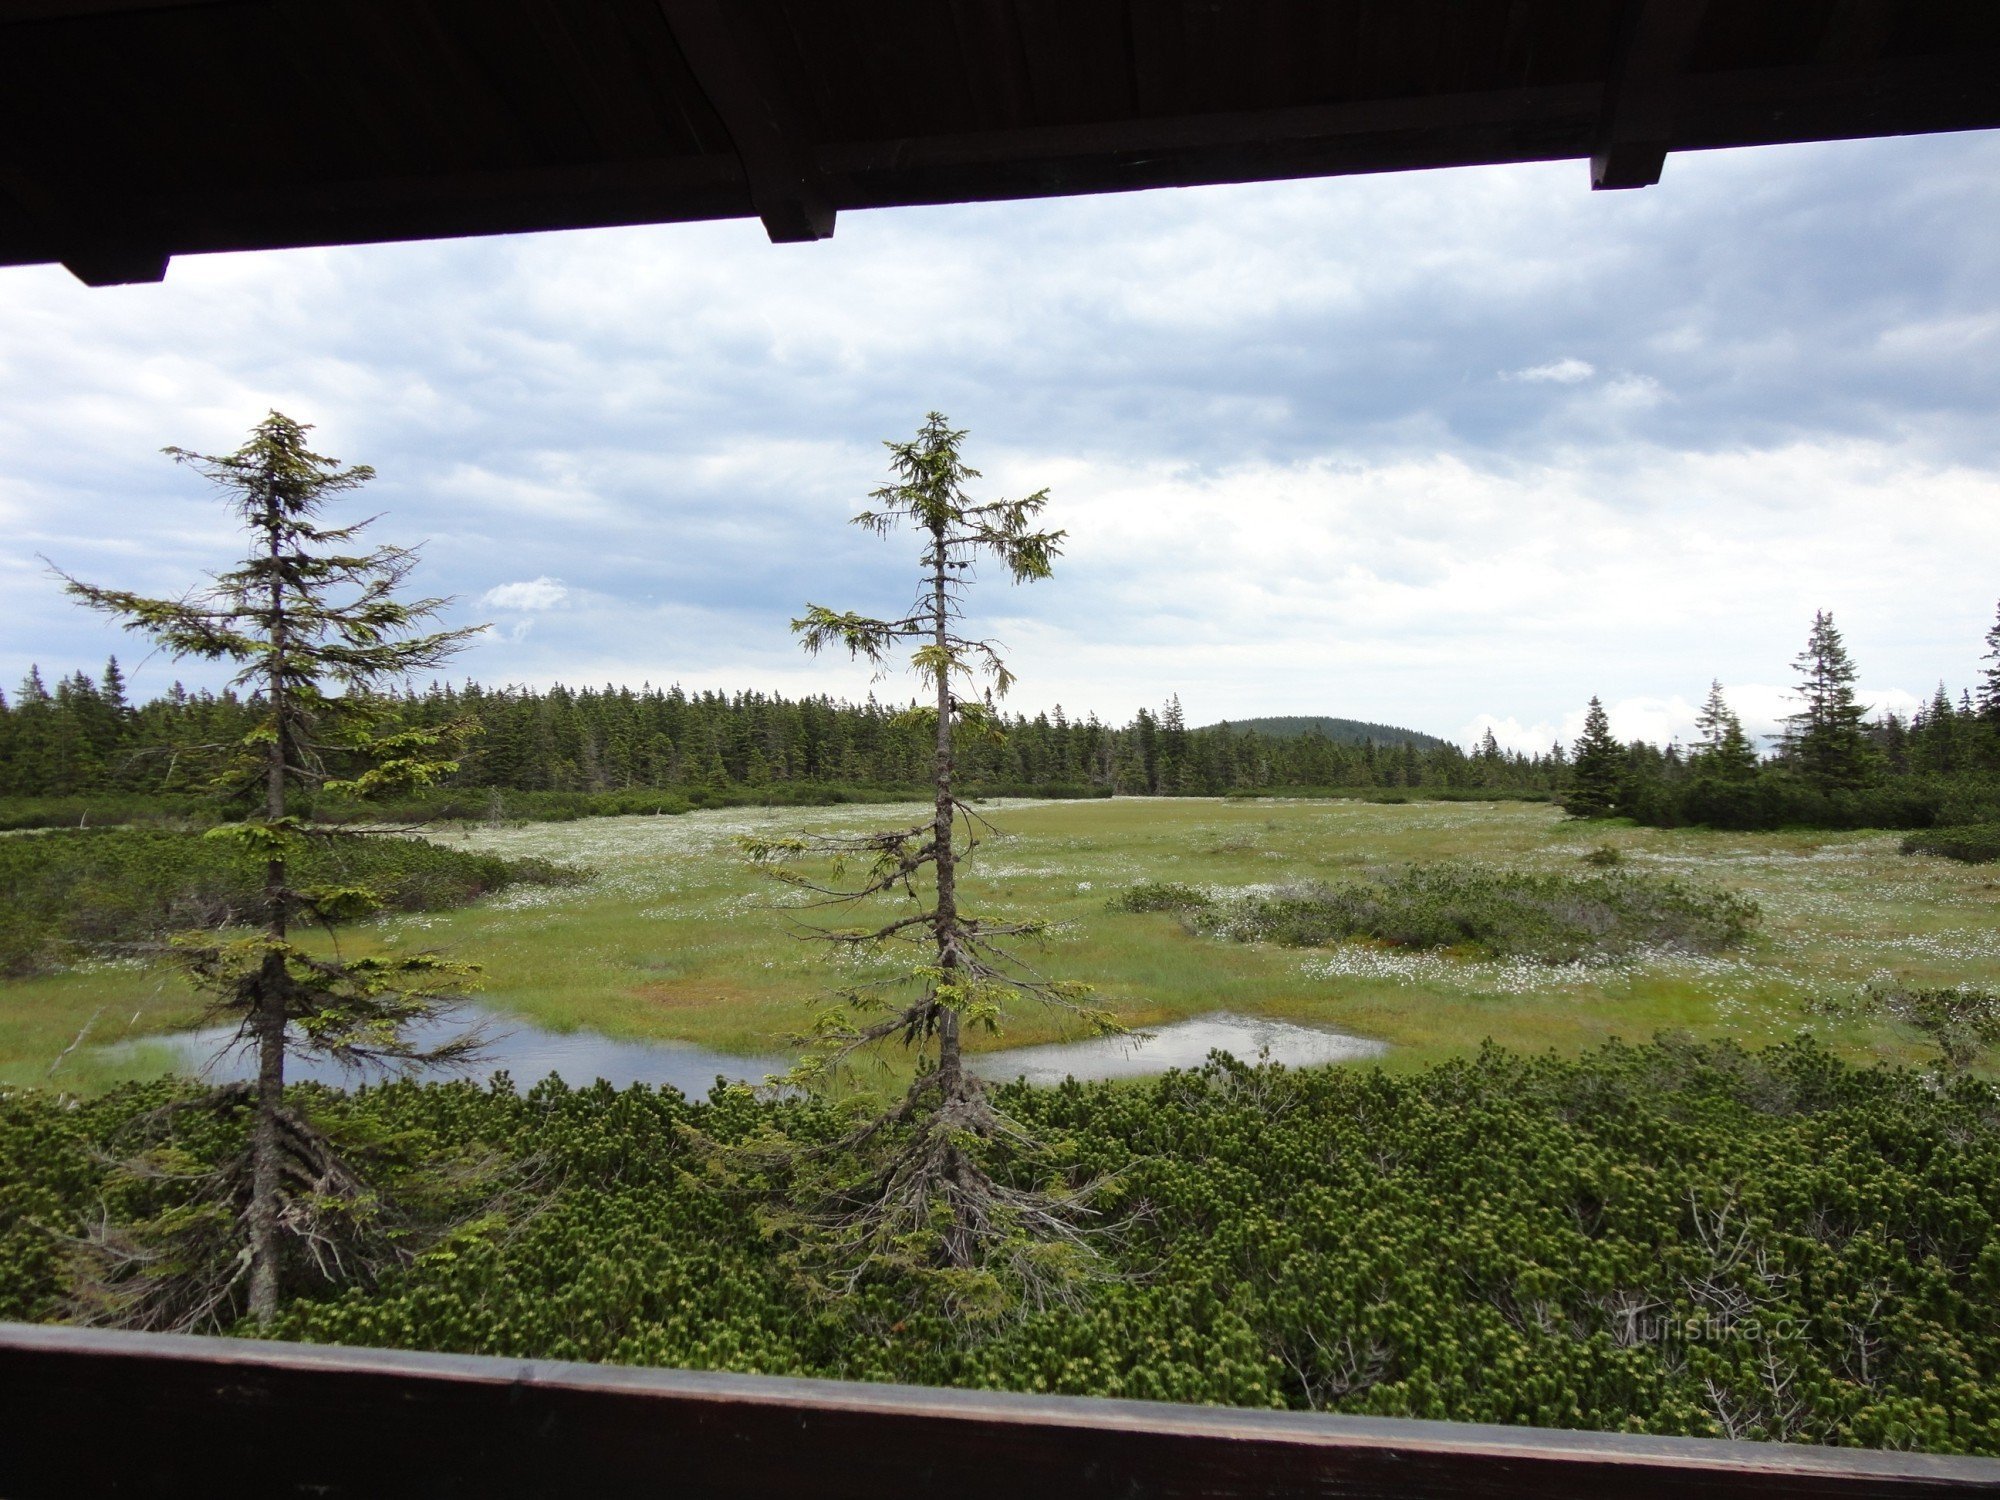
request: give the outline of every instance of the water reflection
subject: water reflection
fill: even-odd
[[[523,1020],[467,1006],[450,1022],[411,1026],[408,1033],[420,1046],[437,1044],[475,1024],[491,1039],[480,1062],[471,1069],[423,1071],[417,1077],[486,1076],[505,1069],[522,1088],[553,1073],[573,1087],[584,1087],[601,1078],[620,1088],[636,1083],[671,1086],[692,1097],[704,1097],[718,1077],[760,1084],[767,1074],[786,1071],[791,1061],[777,1056],[738,1056],[679,1041],[621,1041],[588,1031],[553,1032]],[[122,1049],[169,1048],[175,1070],[221,1083],[255,1078],[256,1060],[248,1048],[231,1044],[236,1034],[232,1027],[154,1037],[122,1045]],[[382,1069],[351,1070],[328,1061],[287,1058],[287,1081],[316,1081],[346,1088],[384,1078]],[[112,1048],[105,1055],[112,1058],[121,1048]]]
[[[1297,1067],[1356,1061],[1377,1057],[1387,1050],[1385,1043],[1330,1030],[1222,1012],[1150,1029],[1150,1035],[1105,1037],[997,1051],[968,1058],[968,1066],[983,1077],[999,1080],[1022,1078],[1033,1084],[1053,1084],[1071,1076],[1083,1081],[1146,1076],[1203,1064],[1211,1050],[1221,1050],[1253,1064],[1268,1053],[1269,1060]]]
[[[1335,1031],[1225,1012],[1154,1028],[1149,1034],[1090,1039],[977,1054],[967,1058],[968,1069],[991,1080],[1053,1084],[1071,1076],[1083,1081],[1147,1076],[1202,1064],[1213,1049],[1228,1052],[1249,1063],[1263,1058],[1297,1067],[1359,1061],[1383,1055],[1387,1044]],[[414,1026],[409,1031],[419,1045],[435,1044],[477,1023],[490,1039],[482,1060],[471,1070],[427,1070],[418,1077],[487,1076],[503,1069],[523,1088],[553,1073],[574,1088],[603,1079],[620,1088],[636,1083],[671,1086],[694,1098],[704,1097],[718,1078],[755,1084],[791,1066],[784,1056],[738,1056],[683,1042],[616,1040],[591,1031],[553,1032],[516,1018],[464,1006],[454,1022]],[[219,1082],[244,1081],[255,1076],[255,1057],[228,1027],[148,1038],[102,1049],[107,1062],[146,1049],[167,1049],[174,1070]],[[330,1062],[288,1058],[286,1079],[347,1087],[384,1078],[382,1069],[350,1070]]]

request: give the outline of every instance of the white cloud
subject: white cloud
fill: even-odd
[[[559,580],[543,576],[532,580],[507,583],[487,590],[481,597],[481,603],[489,608],[531,611],[544,611],[554,608],[568,597],[569,591]],[[520,629],[512,638],[519,639],[527,632]]]
[[[1596,374],[1596,367],[1590,362],[1570,355],[1551,362],[1504,373],[1502,379],[1532,383],[1575,384],[1588,380]]]
[[[1993,606],[1990,558],[2000,554],[2000,363],[1985,357],[2000,335],[2000,134],[1689,154],[1647,195],[1589,194],[1575,162],[854,214],[822,245],[769,246],[754,222],[668,226],[177,261],[163,287],[88,291],[56,269],[0,269],[1,678],[94,665],[131,641],[65,600],[34,554],[111,585],[174,594],[242,553],[225,507],[160,446],[228,452],[268,406],[319,424],[314,447],[380,471],[358,504],[388,543],[431,538],[414,583],[501,622],[460,665],[481,680],[680,680],[691,686],[865,693],[867,672],[801,656],[786,624],[807,601],[888,613],[909,601],[912,550],[843,525],[886,477],[880,439],[907,437],[933,406],[970,431],[975,498],[1052,488],[1048,522],[1072,533],[1053,579],[1018,592],[987,577],[968,595],[969,625],[1006,641],[1022,678],[1017,703],[1121,716],[1178,690],[1193,720],[1324,711],[1543,748],[1599,693],[1623,733],[1685,734],[1710,677],[1741,685],[1752,728],[1785,711],[1751,689],[1785,679],[1817,608],[1832,609],[1880,701],[1971,681]],[[160,660],[134,686],[217,680]]]
[[[1676,742],[1686,749],[1700,740],[1695,718],[1707,696],[1704,690],[1696,699],[1684,695],[1623,697],[1604,704],[1613,735],[1622,742],[1642,740],[1662,747]],[[1456,739],[1474,746],[1490,727],[1502,748],[1537,753],[1558,742],[1570,747],[1580,735],[1587,707],[1577,707],[1558,719],[1525,724],[1517,718],[1480,714],[1459,729]],[[1749,740],[1766,754],[1783,729],[1786,717],[1798,711],[1799,701],[1792,689],[1775,684],[1754,683],[1723,684],[1723,697],[1742,723]],[[1856,697],[1874,719],[1892,712],[1906,721],[1920,704],[1919,696],[1901,688],[1857,689]]]
[[[1655,406],[1664,398],[1665,392],[1659,381],[1650,376],[1626,372],[1612,379],[1604,386],[1603,397],[1606,404],[1614,409],[1641,410]]]
[[[1753,687],[1785,673],[1820,607],[1832,608],[1870,685],[1862,701],[1903,712],[1929,676],[1968,673],[1991,610],[1989,557],[2000,552],[2000,474],[1917,464],[1881,444],[1828,440],[1762,452],[1580,451],[1535,467],[1472,461],[1446,454],[1376,464],[1324,459],[1205,472],[1168,464],[1065,466],[1012,455],[992,470],[1008,482],[1035,472],[1054,487],[1054,516],[1072,532],[1058,576],[1028,597],[990,588],[972,595],[982,625],[1004,611],[1029,617],[992,626],[1015,646],[1024,697],[1125,713],[1178,691],[1195,722],[1281,712],[1332,712],[1476,739],[1490,723],[1504,743],[1524,750],[1575,737],[1587,698],[1602,695],[1620,737],[1687,741],[1710,677],[1746,684],[1737,710],[1753,733],[1776,729],[1784,690]],[[1937,633],[1910,615],[1909,576],[1880,560],[1904,556],[1924,572],[1926,598],[1955,622]],[[1911,545],[1921,535],[1961,537],[1949,553]],[[1090,686],[1117,681],[1115,698]]]

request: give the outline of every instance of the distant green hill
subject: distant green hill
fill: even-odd
[[[1448,743],[1437,737],[1413,730],[1388,725],[1327,716],[1273,716],[1226,721],[1231,729],[1238,731],[1250,730],[1272,738],[1296,738],[1315,730],[1335,743],[1358,744],[1370,741],[1384,745],[1409,743],[1426,750],[1440,747]]]

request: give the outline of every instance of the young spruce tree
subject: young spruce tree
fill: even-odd
[[[1878,769],[1876,754],[1863,727],[1867,709],[1856,700],[1854,689],[1857,672],[1830,613],[1818,611],[1806,647],[1794,661],[1801,680],[1795,694],[1803,701],[1799,712],[1788,716],[1782,742],[1783,757],[1807,782],[1820,791],[1848,790],[1867,784]]]
[[[1598,697],[1591,697],[1582,731],[1572,751],[1567,789],[1562,800],[1565,810],[1575,817],[1607,817],[1617,811],[1624,794],[1627,775],[1626,753],[1611,734],[1607,716]]]
[[[993,644],[961,633],[962,600],[972,570],[981,558],[997,559],[1017,584],[1047,578],[1064,532],[1035,529],[1047,491],[1018,500],[971,501],[964,486],[979,475],[960,458],[963,433],[932,412],[913,441],[888,443],[893,476],[854,523],[881,536],[908,525],[922,541],[920,590],[907,612],[889,620],[813,605],[792,625],[811,654],[833,646],[883,668],[904,645],[929,701],[911,711],[933,735],[932,811],[918,824],[863,835],[751,841],[752,854],[766,860],[821,856],[835,861],[826,880],[780,865],[774,872],[819,904],[849,904],[875,897],[901,897],[915,907],[870,927],[813,930],[811,935],[849,951],[882,952],[899,943],[916,948],[912,961],[890,980],[836,991],[820,1011],[797,1081],[816,1081],[870,1045],[898,1037],[916,1052],[916,1076],[901,1100],[803,1172],[794,1187],[809,1257],[839,1285],[851,1286],[876,1270],[942,1276],[947,1294],[959,1308],[989,1307],[1045,1295],[1065,1282],[1080,1263],[1079,1194],[997,1181],[986,1160],[996,1145],[1032,1160],[1036,1148],[995,1108],[982,1081],[964,1067],[963,1038],[968,1027],[996,1030],[1010,1002],[1026,999],[1059,1009],[1099,1034],[1119,1028],[1089,1002],[1089,986],[1043,978],[1000,945],[1044,932],[1041,920],[992,920],[967,903],[958,880],[983,821],[953,790],[957,736],[1000,731],[979,687],[1004,695],[1014,680]],[[842,879],[849,861],[866,861],[858,880]]]
[[[184,1328],[219,1325],[244,1312],[266,1324],[293,1272],[325,1276],[365,1240],[380,1207],[352,1164],[283,1097],[287,1054],[402,1065],[465,1059],[474,1043],[465,1036],[426,1051],[410,1039],[409,1025],[442,1010],[468,984],[470,968],[430,954],[350,959],[303,946],[296,930],[351,920],[376,908],[373,893],[359,886],[306,887],[293,883],[292,864],[306,842],[366,836],[301,817],[296,793],[335,791],[358,795],[425,785],[452,771],[461,729],[399,727],[374,691],[442,663],[477,629],[425,630],[448,600],[398,597],[416,554],[396,545],[357,549],[354,539],[365,523],[330,529],[316,519],[328,500],[373,478],[367,466],[345,467],[306,448],[307,427],[273,411],[241,449],[221,456],[166,449],[227,493],[253,537],[249,556],[195,595],[163,600],[66,579],[71,594],[153,640],[172,657],[230,662],[260,708],[252,728],[234,746],[206,747],[223,758],[217,787],[252,800],[254,812],[209,834],[233,840],[265,864],[261,931],[234,940],[198,932],[175,941],[178,961],[214,1013],[233,1020],[258,1063],[254,1084],[216,1090],[206,1102],[219,1113],[251,1112],[247,1150],[218,1182],[208,1206],[106,1234],[99,1250],[98,1317],[142,1326]]]
[[[1695,719],[1701,738],[1691,760],[1696,773],[1730,781],[1748,780],[1756,774],[1758,767],[1756,752],[1744,731],[1740,720],[1724,698],[1719,680],[1712,680],[1710,694]]]

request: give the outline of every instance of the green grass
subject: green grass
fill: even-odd
[[[1050,975],[1097,984],[1101,1001],[1129,1025],[1156,1024],[1220,1009],[1329,1025],[1392,1043],[1386,1065],[1402,1071],[1474,1052],[1485,1037],[1515,1049],[1578,1053],[1614,1036],[1639,1040],[1669,1028],[1756,1045],[1811,1031],[1848,1059],[1930,1060],[1935,1049],[1896,1018],[1857,1010],[1828,1014],[1813,1002],[1876,982],[1926,987],[1988,982],[2000,958],[2000,883],[1987,868],[1899,855],[1896,835],[1857,833],[1729,833],[1573,822],[1540,805],[1117,799],[990,806],[1000,832],[980,849],[964,888],[974,909],[997,918],[1041,913],[1060,924],[1036,963]],[[790,930],[787,893],[744,863],[738,836],[889,826],[914,808],[732,809],[441,834],[453,848],[574,861],[602,872],[588,887],[520,889],[463,909],[383,918],[352,931],[347,946],[435,946],[486,966],[489,1004],[555,1028],[589,1027],[622,1038],[677,1038],[739,1052],[763,1051],[802,1022],[811,995],[843,975]],[[1527,872],[1590,873],[1584,855],[1615,847],[1622,872],[1685,877],[1750,896],[1764,914],[1756,936],[1726,955],[1682,955],[1600,967],[1559,967],[1353,945],[1321,950],[1226,942],[1187,933],[1173,912],[1109,912],[1106,901],[1145,881],[1195,886],[1224,896],[1309,882],[1376,881],[1414,863],[1484,863]],[[37,1082],[93,1014],[92,1041],[144,1034],[192,1017],[179,980],[143,969],[107,967],[0,986],[0,1082]],[[1051,1019],[1023,1013],[988,1046],[1051,1040],[1062,1034]],[[87,1090],[106,1082],[80,1046],[49,1081]]]

